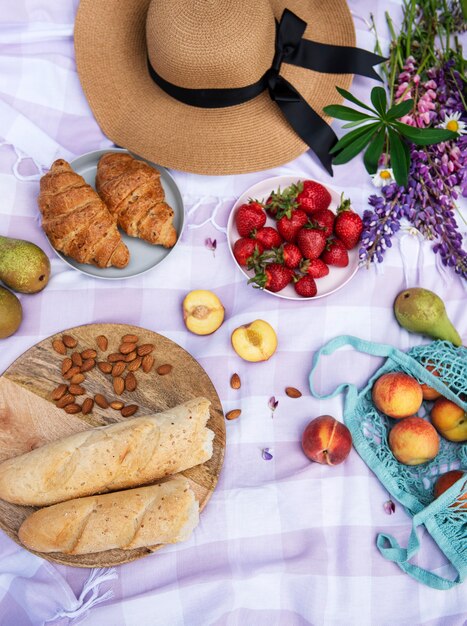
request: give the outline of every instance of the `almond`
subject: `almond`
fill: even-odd
[[[94,399],[95,403],[100,407],[104,409],[108,408],[109,404],[106,398],[101,394],[95,394]]]
[[[125,355],[130,353],[134,351],[136,348],[136,344],[134,343],[122,343],[119,348],[120,353]]]
[[[64,355],[66,355],[67,351],[67,349],[65,345],[62,340],[58,339],[57,339],[52,342],[52,346],[55,351],[59,354]]]
[[[108,345],[108,340],[106,336],[104,335],[100,335],[96,337],[96,343],[100,350],[104,352],[107,351]]]
[[[137,358],[128,364],[127,369],[129,372],[133,372],[135,371],[141,366],[143,358],[141,357],[137,357]]]
[[[236,409],[228,412],[225,416],[227,420],[233,420],[238,418],[241,414],[241,410],[240,409]]]
[[[83,403],[82,406],[82,413],[86,415],[90,413],[91,413],[92,410],[94,405],[94,400],[91,398],[86,398]]]
[[[154,358],[151,354],[147,354],[143,357],[142,362],[142,368],[145,373],[151,372],[150,371],[154,364]]]
[[[139,340],[138,336],[137,336],[133,334],[126,334],[121,338],[122,343],[137,343]]]
[[[110,403],[110,407],[115,410],[120,410],[125,406],[123,402],[121,401],[113,401]]]
[[[94,368],[94,367],[96,363],[95,359],[91,358],[84,360],[83,364],[80,369],[82,374],[83,373],[89,371]]]
[[[80,353],[83,359],[83,360],[94,359],[96,358],[97,354],[96,350],[89,348]]]
[[[77,341],[77,340],[73,337],[66,334],[62,336],[62,340],[66,347],[71,348],[77,347],[76,346],[78,342]]]
[[[67,390],[67,385],[65,384],[61,384],[53,390],[51,394],[51,399],[55,401],[59,400],[63,397]]]
[[[154,350],[155,346],[152,344],[143,344],[137,348],[137,354],[140,356],[144,356],[149,354]]]
[[[123,378],[118,376],[114,378],[113,382],[113,386],[114,390],[117,395],[121,395],[124,392],[125,388],[125,382]]]
[[[240,389],[241,385],[241,380],[238,374],[236,373],[234,373],[231,377],[230,381],[230,385],[232,389]]]
[[[77,373],[79,374],[76,374],[70,379],[70,383],[73,384],[81,384],[85,379],[85,375],[80,373]]]
[[[160,366],[159,366],[156,371],[161,376],[169,374],[172,371],[173,367],[173,366],[169,364],[165,364]]]
[[[77,384],[71,384],[69,387],[69,393],[75,396],[82,395],[86,394],[85,393],[85,389],[81,386]]]
[[[73,365],[72,360],[68,357],[66,357],[62,362],[61,369],[62,375],[66,374],[66,373],[72,366]]]
[[[292,398],[298,398],[302,396],[302,393],[297,389],[293,387],[286,387],[285,391],[287,395],[288,396]]]
[[[57,401],[56,406],[59,408],[63,408],[68,404],[72,404],[75,400],[75,399],[73,395],[67,393],[67,394],[64,395]]]
[[[101,371],[106,374],[108,374],[112,372],[112,366],[110,363],[106,362],[98,362],[97,365],[100,370]]]
[[[63,376],[66,380],[70,380],[73,376],[79,373],[80,373],[80,368],[76,365],[67,370],[67,371]]]
[[[112,376],[115,377],[121,376],[121,375],[124,371],[126,367],[125,363],[121,361],[119,361],[113,365],[112,372]]]
[[[113,363],[124,360],[123,359],[123,357],[121,353],[113,353],[109,355],[108,354],[107,360],[109,363]]]
[[[126,362],[130,362],[134,361],[137,357],[137,353],[136,350],[135,350],[125,355],[124,360]]]
[[[73,352],[71,356],[71,359],[75,366],[81,367],[83,363],[83,360],[81,354],[77,352]]]
[[[69,413],[70,414],[75,414],[81,412],[81,406],[75,403],[71,403],[73,404],[69,404],[64,407],[65,412]]]
[[[137,381],[135,375],[131,372],[129,372],[126,377],[125,380],[125,389],[130,392],[134,392],[137,387]]]
[[[128,405],[122,408],[121,411],[121,415],[124,417],[128,417],[134,415],[137,411],[139,407],[138,406],[133,404],[134,405]]]

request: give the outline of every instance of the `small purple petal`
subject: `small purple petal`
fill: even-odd
[[[273,454],[271,453],[272,449],[270,448],[263,448],[262,451],[262,457],[265,461],[269,461],[273,459]]]
[[[279,401],[274,398],[276,397],[272,396],[269,400],[268,405],[272,412],[273,410],[273,413],[276,409],[279,403]]]
[[[215,253],[217,246],[217,240],[215,239],[207,238],[205,241],[205,246],[214,253]]]
[[[384,501],[383,507],[386,514],[390,515],[394,513],[395,513],[396,507],[395,503],[390,499],[385,502]]]

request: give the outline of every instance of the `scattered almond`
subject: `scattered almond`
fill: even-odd
[[[89,348],[87,349],[80,353],[82,354],[81,355],[83,360],[94,359],[96,358],[97,354],[96,350]]]
[[[105,409],[109,407],[109,404],[106,398],[101,394],[97,394],[94,396],[94,400],[97,405],[102,408]]]
[[[139,407],[136,405],[127,405],[121,409],[121,414],[123,417],[127,417],[131,416],[136,413]]]
[[[107,361],[110,363],[114,363],[123,360],[122,354],[120,353],[113,353],[109,355],[108,354]]]
[[[234,373],[231,377],[230,382],[231,388],[234,389],[240,389],[241,385],[241,380],[238,374],[236,373]]]
[[[171,364],[166,364],[159,366],[156,371],[161,376],[169,374],[172,371],[173,367]]]
[[[128,364],[127,369],[129,372],[133,372],[135,371],[141,366],[143,358],[141,357],[137,357],[137,358]]]
[[[107,351],[108,345],[108,341],[107,337],[103,335],[99,335],[96,339],[97,346],[98,346],[100,350],[104,352]]]
[[[137,336],[133,334],[126,334],[126,335],[122,337],[122,343],[137,343],[139,340],[138,336]]]
[[[63,376],[66,380],[70,380],[73,376],[79,373],[80,373],[80,367],[79,367],[75,365],[69,369],[67,371]]]
[[[71,403],[73,404],[69,404],[64,407],[65,412],[69,413],[70,414],[75,414],[81,412],[81,406],[75,403]]]
[[[149,354],[154,350],[155,346],[152,344],[143,344],[137,348],[137,354],[140,356],[144,356]]]
[[[151,354],[147,354],[143,357],[142,362],[142,368],[145,373],[146,373],[150,372],[154,364],[154,358]]]
[[[111,372],[113,377],[121,376],[121,375],[124,371],[126,367],[125,363],[121,361],[119,361],[113,365],[112,372]]]
[[[120,410],[125,406],[123,402],[121,401],[113,401],[110,403],[110,407],[115,410]]]
[[[52,400],[56,401],[63,397],[67,390],[67,385],[65,384],[61,384],[52,391],[51,396]]]
[[[81,367],[83,363],[83,360],[81,354],[77,352],[75,352],[71,355],[71,359],[75,366]]]
[[[293,387],[286,387],[285,391],[287,395],[288,396],[292,398],[298,398],[302,396],[302,393],[297,389]]]
[[[58,339],[57,339],[52,342],[52,346],[55,351],[59,354],[64,355],[66,355],[67,351],[67,349],[65,345],[62,340]]]
[[[108,374],[112,372],[112,366],[110,363],[106,362],[98,362],[97,365],[100,370],[101,371],[106,374]]]
[[[89,371],[94,368],[94,367],[96,363],[95,359],[91,358],[84,360],[83,364],[80,369],[81,369],[81,373],[83,373]]]
[[[75,374],[70,380],[70,383],[73,384],[81,384],[85,379],[85,375],[81,373],[77,373],[79,374]]]
[[[67,394],[64,395],[57,401],[56,406],[59,408],[63,408],[67,405],[73,403],[74,403],[75,399],[73,395],[67,393]]]
[[[119,348],[120,353],[125,355],[130,353],[134,351],[136,348],[136,344],[134,343],[122,343]]]
[[[69,387],[69,393],[75,396],[80,395],[84,395],[85,393],[85,389],[81,386],[77,384],[71,384]]]
[[[137,387],[137,381],[135,376],[133,372],[129,372],[126,377],[125,380],[125,389],[130,392],[134,392]]]
[[[61,369],[62,375],[66,374],[66,373],[72,366],[73,365],[72,360],[68,357],[66,357],[62,362]]]
[[[125,388],[125,382],[123,378],[118,376],[114,378],[113,382],[113,386],[114,390],[117,395],[121,395],[124,392]]]
[[[83,403],[82,406],[82,413],[86,415],[87,414],[91,413],[92,410],[94,405],[94,400],[91,398],[86,398]]]
[[[134,361],[137,357],[137,353],[136,350],[135,350],[125,355],[124,360],[126,362],[130,362]]]
[[[228,412],[225,416],[227,420],[233,420],[238,418],[241,414],[241,410],[240,409],[236,409]]]
[[[71,348],[77,347],[76,346],[78,342],[77,341],[77,340],[73,337],[66,334],[62,336],[62,340],[66,347]]]

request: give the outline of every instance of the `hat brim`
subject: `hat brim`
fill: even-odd
[[[104,133],[118,145],[165,167],[201,174],[233,174],[264,170],[289,162],[307,150],[308,146],[302,141],[284,118],[279,108],[265,92],[250,101],[240,105],[218,109],[204,109],[183,104],[169,96],[152,81],[147,70],[145,31],[146,14],[151,0],[128,0],[117,2],[106,0],[81,0],[75,23],[75,47],[77,67],[83,89],[97,121]],[[355,32],[352,18],[345,0],[326,2],[322,0],[271,0],[276,20],[280,18],[287,7],[308,23],[304,37],[320,42],[346,46],[355,46]],[[285,64],[280,72],[321,116],[330,121],[322,112],[323,106],[341,101],[335,86],[349,88],[353,77],[349,75],[325,74]]]

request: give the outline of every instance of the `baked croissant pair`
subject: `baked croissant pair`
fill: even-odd
[[[130,257],[129,250],[122,240],[117,226],[129,235],[166,247],[173,247],[176,242],[177,236],[173,223],[174,212],[165,201],[165,195],[160,180],[160,174],[156,169],[126,153],[107,153],[98,162],[96,181],[97,192],[62,159],[53,162],[50,170],[40,181],[39,207],[42,214],[42,226],[54,248],[81,263],[92,264],[102,268],[111,266],[122,268],[128,264]]]

